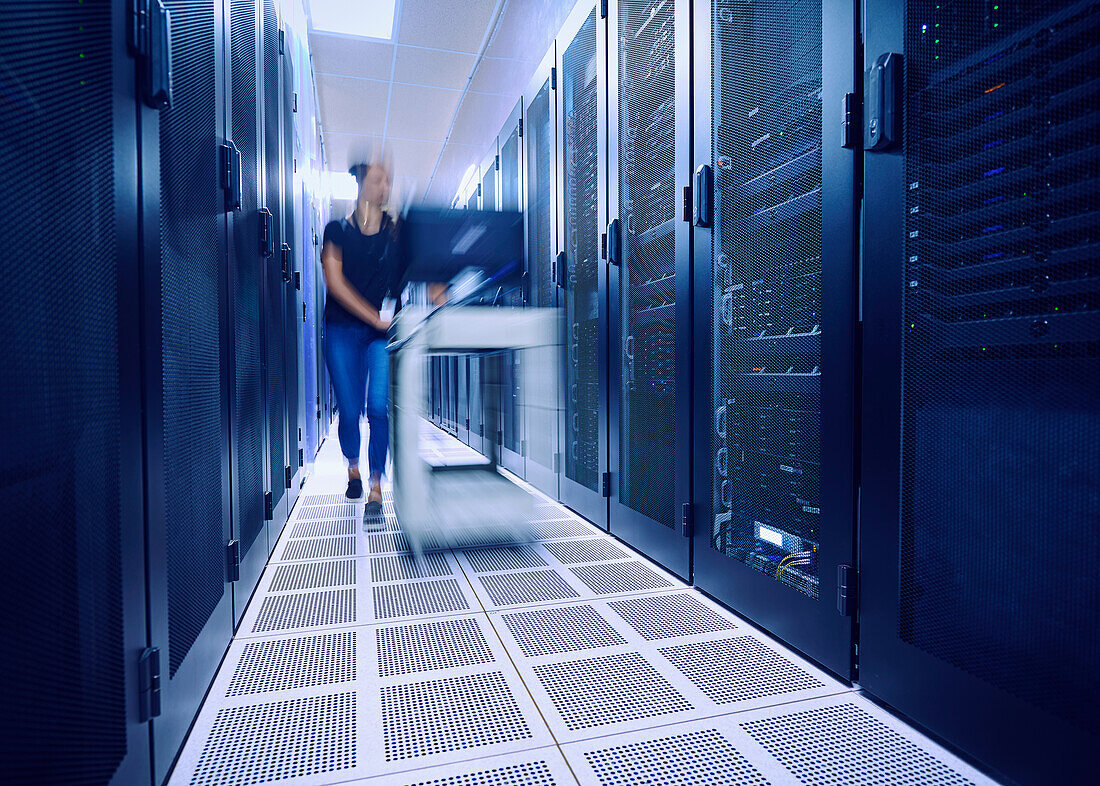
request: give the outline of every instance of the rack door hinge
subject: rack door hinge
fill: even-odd
[[[858,571],[851,565],[838,565],[837,578],[837,610],[843,616],[854,616],[856,605],[858,601]]]
[[[159,647],[148,647],[140,653],[138,666],[139,688],[139,721],[144,723],[161,714],[161,681]]]
[[[552,90],[556,90],[556,67],[551,67],[550,72],[550,87]]]
[[[527,440],[523,439],[520,443],[520,453],[522,457],[527,457]]]
[[[284,283],[290,283],[292,279],[291,274],[291,254],[292,250],[289,244],[283,243],[281,246],[281,272]]]
[[[690,223],[692,222],[693,209],[693,198],[691,185],[685,185],[683,188],[683,213],[682,217],[683,221]]]
[[[285,29],[279,29],[278,34],[278,38],[279,54],[285,54]]]
[[[601,233],[600,247],[601,251],[601,258],[607,260],[607,233]]]
[[[553,472],[556,474],[561,471],[560,463],[561,465],[561,453],[556,451],[553,455]]]
[[[239,539],[229,540],[226,547],[227,567],[227,580],[230,582],[237,582],[240,578],[240,563],[241,555]]]
[[[285,487],[289,490],[292,486],[292,471],[290,465],[285,465]]]
[[[552,282],[558,286],[564,288],[567,257],[565,250],[559,252],[555,257],[552,269]]]
[[[600,5],[600,19],[606,19],[608,14],[608,0],[601,0]]]
[[[307,318],[306,305],[304,301],[302,303],[302,316],[303,324],[307,323]],[[296,279],[301,275],[296,271],[295,275]],[[300,283],[299,281],[299,286],[296,288],[300,289]]]
[[[481,183],[477,183],[477,196],[480,197],[482,196],[482,187]]]
[[[518,121],[518,126],[517,130],[519,139],[523,137],[523,120],[521,117]]]
[[[611,497],[611,472],[603,472],[601,478],[601,493],[603,497]]]
[[[264,495],[264,511],[265,521],[273,520],[274,516],[273,504],[273,496],[272,492],[266,492]]]
[[[682,504],[681,527],[681,533],[684,537],[691,538],[693,535],[694,513],[693,505],[689,501]]]
[[[860,110],[856,94],[847,92],[842,99],[841,121],[842,125],[841,136],[841,147],[853,149],[857,147],[861,138],[860,129],[861,129]]]
[[[300,291],[302,287],[301,275],[300,271],[295,270],[293,274],[294,284],[296,290]],[[305,304],[303,302],[303,321],[305,321],[305,315],[304,306]]]

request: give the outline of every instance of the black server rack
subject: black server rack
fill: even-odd
[[[601,230],[606,214],[606,76],[606,25],[591,2],[575,7],[558,37],[556,66],[550,83],[557,105],[562,181],[560,246],[564,257],[557,257],[556,281],[563,310],[563,426],[560,467],[560,500],[601,527],[607,526],[607,414],[606,333],[608,324],[606,263],[601,256]]]
[[[1088,777],[1100,732],[1096,712],[1100,578],[1090,558],[1100,544],[1095,502],[1100,498],[1100,397],[1100,313],[1097,301],[1098,116],[1100,9],[1095,2],[872,2],[866,5],[865,156],[865,203],[864,332],[864,433],[861,554],[860,681],[867,690],[1009,779],[1023,783],[1060,783]]]
[[[462,443],[469,444],[469,393],[468,370],[468,358],[464,356],[455,356],[456,394],[457,407],[456,418],[456,436]]]
[[[291,46],[285,43],[281,48],[281,68],[282,76],[280,98],[282,152],[280,158],[282,173],[282,226],[283,250],[286,256],[282,263],[285,305],[284,337],[286,424],[285,482],[287,487],[287,517],[297,498],[304,471],[302,404],[301,398],[303,369],[301,363],[303,313],[301,297],[301,271],[297,261],[304,249],[300,246],[300,220],[296,209],[295,176],[300,153],[294,126],[296,94],[295,66]],[[275,534],[281,533],[282,526],[276,526]]]
[[[695,490],[698,517],[694,550],[694,583],[846,679],[852,677],[852,616],[837,610],[838,571],[854,568],[855,495],[854,460],[855,394],[855,151],[844,147],[838,106],[856,88],[855,6],[847,0],[785,0],[754,3],[705,2],[695,15],[696,128],[694,193],[696,325]]]
[[[281,34],[274,0],[262,0],[261,30],[262,34],[263,182],[262,190],[264,207],[272,216],[275,254],[267,260],[264,284],[264,319],[265,344],[264,382],[266,397],[267,496],[265,502],[268,519],[268,550],[274,548],[277,536],[288,516],[286,466],[288,429],[285,392],[286,382],[286,305],[283,261],[288,255],[284,253],[281,144],[282,105],[281,78]]]
[[[141,176],[143,208],[143,315],[146,439],[146,513],[148,540],[150,642],[160,650],[160,714],[153,725],[155,780],[163,781],[230,640],[233,625],[232,598],[228,588],[227,548],[230,538],[229,410],[231,397],[227,351],[232,328],[228,321],[227,209],[237,199],[234,179],[219,176],[226,163],[239,173],[236,156],[224,148],[224,23],[221,4],[179,1],[165,3],[171,18],[172,105],[160,113],[158,128],[143,129]]]
[[[500,390],[501,449],[500,454],[501,464],[521,478],[526,478],[526,436],[521,385],[523,352],[508,352],[501,355],[502,371]],[[522,184],[521,179],[522,164],[519,125],[522,109],[522,101],[518,101],[498,134],[492,166],[499,181],[499,198],[495,204],[490,200],[486,209],[497,209],[505,211],[519,211],[521,207]],[[523,307],[525,299],[523,287],[517,287],[503,293],[499,302],[506,307]]]
[[[240,206],[229,214],[229,257],[231,316],[233,328],[232,354],[231,447],[233,534],[240,552],[239,581],[234,584],[234,615],[237,623],[268,559],[267,536],[264,525],[264,458],[266,451],[264,440],[265,400],[262,375],[264,327],[261,314],[263,274],[267,260],[275,254],[270,215],[260,210],[261,181],[259,79],[260,48],[259,7],[257,0],[231,0],[228,4],[227,136],[240,155]]]
[[[161,62],[141,55],[140,65],[128,54],[130,19],[122,3],[87,0],[83,3],[8,2],[0,6],[0,45],[4,54],[0,156],[4,172],[12,174],[1,194],[7,306],[0,317],[0,360],[5,370],[0,486],[4,496],[5,545],[0,562],[0,592],[6,600],[4,641],[0,651],[0,692],[3,718],[0,769],[12,783],[134,784],[150,779],[149,728],[138,712],[139,656],[146,646],[146,627],[139,345],[138,136],[139,95],[157,93]],[[156,128],[156,111],[143,106],[140,121]],[[76,210],[78,228],[65,218],[69,207]]]
[[[690,6],[683,0],[621,0],[611,4],[609,16],[609,93],[611,112],[607,254],[612,269],[609,276],[609,448],[608,459],[609,527],[612,532],[682,577],[690,578],[690,542],[684,516],[690,493],[690,429],[677,426],[690,422],[691,330],[689,227],[682,216],[682,188],[688,184],[690,169]]]
[[[557,250],[556,224],[555,105],[550,87],[550,69],[554,67],[556,51],[552,46],[523,93],[523,111],[518,121],[517,136],[522,156],[526,273],[525,303],[536,308],[553,308],[558,305],[553,273]],[[527,360],[545,383],[523,392],[526,449],[525,479],[555,499],[558,495],[558,476],[561,386],[558,382],[561,365],[558,347],[527,350]]]

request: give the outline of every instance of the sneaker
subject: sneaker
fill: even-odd
[[[380,530],[385,529],[386,524],[381,502],[371,501],[366,504],[364,512],[364,530]]]
[[[364,490],[362,480],[359,478],[354,478],[349,480],[345,498],[350,502],[357,502],[362,500]]]

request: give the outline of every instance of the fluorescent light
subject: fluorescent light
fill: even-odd
[[[344,35],[391,40],[393,33],[396,0],[308,0],[313,31],[334,33]]]
[[[764,526],[758,526],[758,535],[759,539],[769,542],[781,548],[783,547],[783,537],[782,533]]]
[[[358,195],[358,186],[354,178],[350,173],[326,171],[323,178],[324,184],[332,199],[347,200],[355,200]]]

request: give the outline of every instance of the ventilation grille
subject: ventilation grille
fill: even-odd
[[[358,519],[361,513],[360,506],[356,503],[343,502],[343,503],[318,506],[307,505],[300,510],[297,516],[298,521],[328,521],[342,519]]]
[[[278,592],[336,586],[354,585],[356,581],[356,560],[336,560],[306,564],[278,565],[269,586],[269,592]]]
[[[673,595],[660,595],[611,601],[607,604],[648,641],[661,639],[734,629],[735,625],[694,598],[688,593]]]
[[[564,563],[587,563],[621,559],[627,558],[629,555],[616,545],[606,540],[599,538],[579,541],[563,541],[543,544],[557,559]]]
[[[768,786],[769,781],[740,754],[727,739],[716,730],[709,729],[586,752],[585,758],[602,786],[632,786],[637,783],[652,786],[718,785],[727,786]]]
[[[240,786],[338,771],[356,766],[356,696],[353,692],[223,709],[218,712],[191,779],[192,786]]]
[[[443,777],[429,781],[422,781],[411,786],[556,786],[557,782],[553,777],[545,761],[537,761],[468,773]]]
[[[356,621],[356,589],[344,589],[327,591],[265,597],[252,631],[257,633],[300,628],[344,624]]]
[[[387,532],[371,534],[367,536],[369,548],[371,554],[378,554],[396,552],[405,552],[409,551],[409,545],[405,537],[402,533],[396,533]]]
[[[336,493],[330,493],[326,494],[311,494],[303,496],[300,500],[300,506],[304,508],[327,505],[353,506],[352,503],[348,503],[344,494]],[[384,491],[383,496],[387,497],[387,492]]]
[[[356,632],[350,631],[342,633],[291,639],[283,639],[246,644],[225,694],[229,697],[341,683],[354,680],[356,672]]]
[[[524,568],[546,566],[546,562],[528,546],[503,546],[498,547],[470,550],[464,552],[474,571],[479,573],[494,571],[516,570]]]
[[[581,596],[557,573],[551,569],[545,569],[518,573],[489,575],[478,577],[494,605],[498,606],[577,598]]]
[[[661,648],[660,652],[716,704],[725,704],[823,687],[821,682],[749,636]]]
[[[461,749],[474,748],[531,738],[532,734],[502,674],[494,672],[382,688],[382,715],[386,761],[401,760]]]
[[[647,662],[637,653],[626,653],[583,660],[534,666],[534,671],[568,728],[575,730],[692,710],[692,705]]]
[[[836,706],[786,714],[742,724],[742,728],[805,784],[876,783],[917,786],[932,784],[939,786],[965,786],[971,782],[881,722],[852,704]]]
[[[356,552],[356,537],[337,537],[300,540],[291,540],[285,548],[282,559],[287,560],[314,559],[333,557],[354,556]]]
[[[447,576],[452,574],[444,555],[440,553],[425,553],[419,561],[413,555],[407,554],[371,558],[371,574],[373,582],[388,582],[406,579],[423,578],[435,576]]]
[[[307,538],[356,535],[357,531],[355,519],[342,519],[344,520],[320,521],[310,521],[300,520],[293,526],[291,538]]]
[[[572,519],[547,519],[549,520],[535,521],[532,525],[532,532],[538,539],[558,539],[591,536],[595,530],[591,525]]]
[[[550,608],[501,615],[503,620],[525,656],[530,657],[625,644],[625,640],[589,605]]]
[[[477,619],[463,618],[410,625],[380,628],[376,630],[379,664],[379,676],[384,677],[487,663],[495,661]]]
[[[380,619],[445,613],[470,609],[456,579],[444,579],[399,585],[381,585],[373,587],[373,597],[376,618]]]
[[[596,594],[606,594],[645,590],[672,586],[670,582],[638,562],[586,565],[568,568]]]

